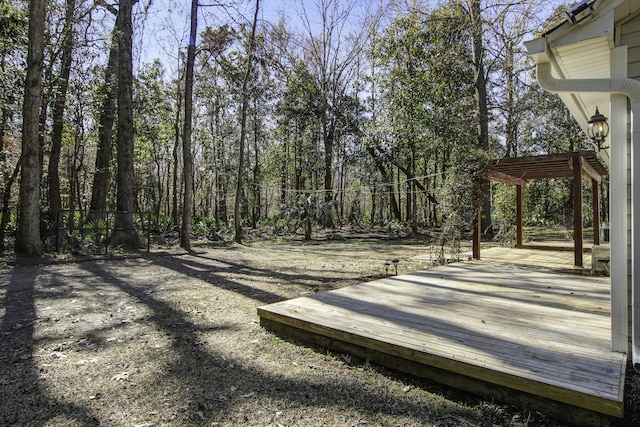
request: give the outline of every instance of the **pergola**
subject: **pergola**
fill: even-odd
[[[583,177],[590,179],[592,184],[594,241],[595,246],[600,243],[599,225],[599,186],[602,177],[608,174],[607,168],[595,152],[589,151],[513,158],[505,158],[492,161],[486,173],[486,177],[492,180],[516,186],[516,224],[517,228],[516,243],[516,248],[523,248],[523,224],[522,220],[523,204],[523,187],[527,180],[547,178],[573,178],[573,211],[574,243],[574,264],[578,267],[583,267],[583,236],[582,181]],[[476,221],[474,232],[473,258],[480,259],[480,230],[478,229],[480,221]]]

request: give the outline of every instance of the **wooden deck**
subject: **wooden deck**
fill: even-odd
[[[609,278],[559,273],[552,261],[560,264],[558,252],[542,254],[535,262],[547,267],[518,264],[517,258],[526,256],[526,252],[507,253],[497,248],[483,251],[484,260],[459,263],[404,275],[390,277],[329,292],[272,304],[258,309],[262,325],[267,328],[370,359],[375,362],[461,388],[533,408],[540,406],[553,416],[575,419],[574,411],[589,420],[580,423],[599,424],[609,416],[622,417],[626,355],[610,351]]]

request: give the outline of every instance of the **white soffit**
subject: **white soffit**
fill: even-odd
[[[581,42],[558,46],[553,49],[554,56],[561,71],[565,78],[576,79],[610,78],[611,62],[611,50],[613,46],[613,41],[611,36],[604,36],[581,41]]]
[[[611,77],[611,50],[613,46],[613,38],[607,35],[584,40],[574,43],[556,46],[553,50],[554,60],[563,75],[558,77],[572,79],[607,79]],[[608,117],[609,111],[610,94],[601,92],[591,92],[585,91],[580,93],[560,95],[564,102],[585,133],[588,126],[587,122],[594,113],[597,106],[601,113]]]

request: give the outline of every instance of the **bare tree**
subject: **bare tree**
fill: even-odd
[[[530,63],[522,42],[525,38],[530,37],[534,30],[541,27],[542,23],[535,12],[545,3],[541,0],[515,0],[511,2],[496,2],[487,24],[490,29],[488,41],[485,45],[488,53],[492,60],[492,67],[489,71],[494,77],[489,82],[490,92],[494,94],[494,103],[496,107],[496,118],[499,122],[497,128],[503,133],[505,144],[504,153],[505,157],[519,156],[520,144],[523,122],[531,108],[531,101],[528,95],[531,81],[530,76]]]
[[[355,2],[351,2],[346,6],[338,0],[316,0],[316,6],[320,22],[316,25],[307,9],[301,7],[300,14],[303,20],[306,38],[303,48],[310,72],[314,77],[320,97],[315,113],[320,124],[320,131],[324,153],[324,202],[333,201],[333,175],[334,149],[337,139],[341,137],[342,114],[345,110],[343,103],[350,99],[347,95],[350,83],[356,79],[358,61],[375,27],[366,23],[358,25],[352,21],[355,14]],[[366,20],[380,17],[367,11]],[[332,226],[332,222],[324,225]]]
[[[27,68],[23,109],[23,119],[21,169],[18,222],[15,250],[17,254],[29,256],[41,256],[42,250],[40,235],[40,197],[39,124],[39,118],[42,89],[42,76],[44,41],[45,11],[46,0],[30,0],[29,5],[29,18]]]

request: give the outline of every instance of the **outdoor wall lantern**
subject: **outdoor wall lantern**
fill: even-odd
[[[609,132],[609,126],[607,122],[607,118],[603,115],[599,113],[598,107],[596,107],[595,113],[588,122],[588,128],[587,133],[589,137],[597,146],[598,150],[607,149],[608,147],[602,146]]]

